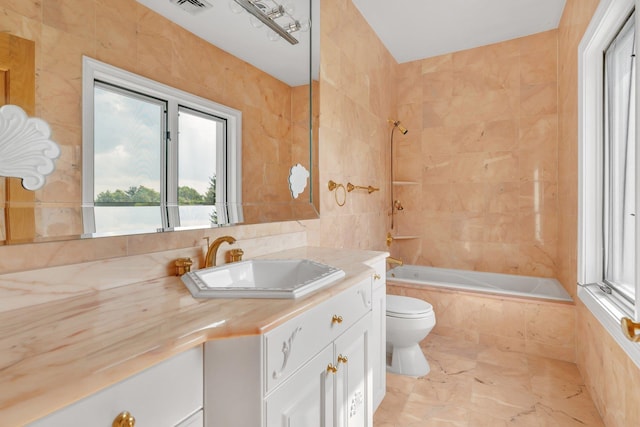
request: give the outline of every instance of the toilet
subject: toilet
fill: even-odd
[[[423,376],[429,373],[430,367],[419,345],[420,341],[426,337],[436,324],[434,309],[428,302],[418,299],[404,296],[392,295],[386,295],[386,333],[387,355],[387,371],[394,373],[411,376]]]

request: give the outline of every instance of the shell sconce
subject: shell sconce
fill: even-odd
[[[289,186],[293,199],[297,198],[305,189],[307,185],[307,181],[310,175],[308,170],[303,166],[299,163],[290,168],[289,182]]]
[[[45,184],[45,177],[53,172],[55,168],[54,162],[60,155],[60,148],[54,141],[50,140],[50,127],[44,120],[37,118],[29,118],[21,107],[14,105],[0,106],[0,176],[21,178],[23,187],[28,190],[38,190]]]

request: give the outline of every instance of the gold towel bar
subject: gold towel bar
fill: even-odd
[[[333,180],[329,180],[328,185],[329,192],[330,191],[335,191],[334,194],[335,200],[338,206],[343,207],[346,202],[346,197],[347,193],[343,184],[339,183],[337,183]],[[343,194],[343,195],[341,202],[340,199],[338,195],[339,191],[337,190],[341,189]]]
[[[357,189],[366,190],[367,190],[370,195],[372,192],[379,191],[379,188],[378,188],[371,186],[363,186],[355,185],[349,182],[347,185],[347,191],[350,192]]]

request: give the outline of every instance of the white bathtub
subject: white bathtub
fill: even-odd
[[[387,271],[387,283],[400,283],[419,284],[440,287],[457,290],[468,290],[503,295],[546,299],[551,300],[571,302],[572,298],[556,279],[471,271],[411,265],[403,265]]]

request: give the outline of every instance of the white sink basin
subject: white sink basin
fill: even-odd
[[[285,259],[281,260],[250,260],[222,265],[217,267],[206,268],[187,273],[180,278],[195,298],[296,298],[307,294],[331,283],[345,276],[344,271],[330,266],[306,259]]]

